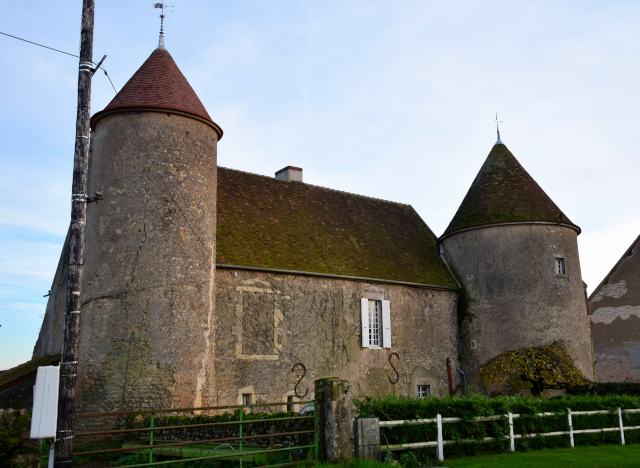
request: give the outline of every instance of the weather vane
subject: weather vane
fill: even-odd
[[[162,10],[161,11],[160,16],[161,22],[160,35],[159,44],[159,48],[165,49],[164,48],[164,41],[163,24],[165,16],[165,9],[169,8],[173,8],[173,6],[165,5],[163,1],[162,3],[157,3],[153,4],[154,8]]]
[[[499,127],[499,123],[502,123],[502,121],[500,121],[499,122],[498,117],[496,112],[495,123],[496,121],[497,135],[497,140],[496,144],[502,143],[501,141]]]

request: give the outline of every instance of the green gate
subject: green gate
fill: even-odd
[[[267,403],[210,407],[130,411],[76,415],[77,419],[98,419],[97,424],[103,427],[126,427],[120,429],[77,432],[74,447],[81,450],[74,452],[74,457],[90,457],[95,455],[113,453],[148,454],[148,463],[120,466],[135,467],[146,467],[216,459],[238,462],[241,468],[245,462],[257,466],[281,467],[297,465],[303,460],[276,464],[269,463],[276,455],[285,452],[292,453],[300,457],[318,457],[318,422],[317,401],[306,401]],[[259,408],[288,407],[293,404],[305,406],[309,410],[304,414],[251,413]],[[275,426],[305,425],[303,420],[312,420],[312,429],[275,432]],[[93,450],[87,450],[92,445],[105,445],[118,447]],[[211,437],[211,429],[227,433],[222,437]],[[256,426],[270,426],[270,430],[256,433]],[[247,435],[243,429],[252,424],[252,434]],[[137,423],[147,427],[127,427]],[[184,413],[194,415],[190,417],[176,416]],[[299,444],[305,434],[308,442]],[[270,443],[259,445],[255,443],[262,440]],[[230,410],[234,413],[220,414],[224,410]]]

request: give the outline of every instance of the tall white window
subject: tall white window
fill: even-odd
[[[390,301],[386,300],[377,300],[362,298],[361,303],[362,342],[362,347],[367,348],[391,348],[390,308]]]
[[[369,346],[380,347],[380,329],[381,301],[373,300],[369,300]]]
[[[566,271],[565,260],[564,258],[556,258],[556,273],[560,275],[566,275]]]

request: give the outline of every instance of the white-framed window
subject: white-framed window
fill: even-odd
[[[565,259],[561,257],[556,257],[556,273],[559,275],[566,275],[566,270]]]
[[[430,396],[430,385],[418,385],[417,388],[418,398],[425,398]]]
[[[368,337],[369,346],[376,347],[380,347],[380,333],[381,311],[381,301],[375,300],[369,300],[368,302],[369,312],[368,310],[369,332],[369,339]]]
[[[386,300],[378,300],[362,298],[361,303],[362,342],[362,347],[367,348],[391,348],[390,312],[390,301]]]

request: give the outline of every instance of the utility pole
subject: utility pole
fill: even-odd
[[[60,376],[56,446],[54,467],[59,468],[71,468],[72,464],[77,378],[80,323],[80,315],[82,300],[82,284],[84,268],[84,256],[88,178],[88,161],[89,145],[91,81],[94,71],[92,59],[95,0],[83,0],[78,87],[78,98],[72,191],[72,204],[69,243],[68,283],[67,292],[67,305],[62,356],[60,366]]]

